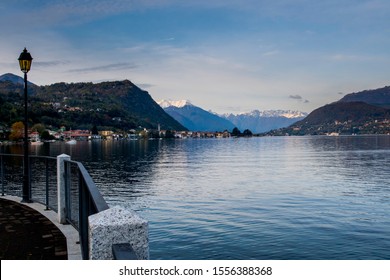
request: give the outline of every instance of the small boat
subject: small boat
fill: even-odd
[[[329,133],[326,135],[331,136],[337,136],[341,135],[337,132],[331,132],[333,133]]]
[[[67,144],[73,145],[77,143],[78,142],[74,139],[68,141],[66,141],[66,145]]]
[[[40,141],[33,141],[32,140],[31,145],[41,145],[45,143],[41,141]]]

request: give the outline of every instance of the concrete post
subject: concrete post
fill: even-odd
[[[139,216],[136,212],[119,206],[114,207],[90,216],[89,217],[89,258],[92,260],[108,260],[113,259],[112,250],[112,245],[122,243],[130,243],[135,252],[138,260],[145,260],[149,259],[148,223],[148,222]]]
[[[65,196],[66,198],[65,182],[66,178],[65,177],[65,166],[64,161],[67,160],[71,160],[70,156],[65,154],[60,154],[62,155],[57,156],[57,186],[58,208],[58,222],[62,224],[66,224],[66,201]]]

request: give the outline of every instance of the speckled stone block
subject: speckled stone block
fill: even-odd
[[[65,165],[64,161],[66,160],[70,160],[71,158],[70,156],[65,154],[60,154],[62,155],[57,156],[57,190],[58,196],[57,200],[58,206],[58,222],[62,224],[66,223],[66,190],[65,175],[64,177],[65,171]]]
[[[117,206],[93,215],[89,216],[89,258],[92,260],[109,260],[113,259],[112,250],[112,244],[126,243],[126,242],[130,243],[136,254],[138,259],[143,260],[149,259],[148,222],[139,216],[136,212],[120,206]]]

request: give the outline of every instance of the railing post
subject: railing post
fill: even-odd
[[[84,183],[81,172],[79,169],[79,229],[81,249],[82,256],[84,260],[89,259],[89,255],[88,254],[89,250],[88,237],[88,216],[91,214],[89,209],[90,207],[90,198],[88,195],[87,188],[84,184]]]
[[[58,205],[58,222],[62,224],[66,224],[66,212],[67,214],[66,207],[66,182],[67,178],[65,178],[65,160],[71,160],[70,156],[65,154],[60,154],[62,155],[57,156],[57,183]]]
[[[5,194],[4,181],[4,171],[3,156],[0,155],[0,166],[1,178],[2,192],[2,196],[6,195]]]
[[[64,161],[65,171],[64,175],[65,181],[65,195],[66,207],[65,205],[66,211],[66,216],[67,222],[71,221],[73,220],[72,211],[73,211],[72,206],[72,192],[71,190],[72,186],[71,184],[72,180],[71,175],[72,177],[71,168],[71,163],[67,161]]]
[[[49,166],[48,162],[48,158],[45,158],[45,172],[46,182],[45,187],[46,197],[45,202],[46,206],[46,210],[49,210],[49,169],[48,171]]]

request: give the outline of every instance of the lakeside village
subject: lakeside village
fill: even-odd
[[[243,134],[236,128],[231,132],[226,130],[222,132],[203,132],[183,131],[161,130],[160,127],[153,129],[139,128],[138,130],[132,129],[127,132],[120,132],[120,133],[109,130],[104,130],[98,131],[96,127],[92,128],[92,130],[82,130],[78,129],[74,130],[71,129],[67,130],[64,126],[57,130],[45,129],[43,125],[39,124],[28,129],[28,138],[31,143],[39,143],[61,141],[65,141],[71,143],[76,143],[77,141],[100,140],[131,140],[146,139],[150,140],[155,139],[175,139],[198,138],[227,138],[231,137],[244,136],[248,137],[252,136],[252,132],[245,130]],[[23,141],[24,133],[24,126],[22,122],[17,122],[10,129],[0,126],[0,143],[12,143],[20,141]]]

